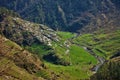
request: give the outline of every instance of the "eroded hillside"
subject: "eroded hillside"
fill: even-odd
[[[0,79],[3,80],[29,80],[27,79],[31,80],[35,79],[36,80],[44,80],[44,79],[40,77],[36,77],[35,74],[37,72],[44,69],[43,67],[43,63],[38,59],[40,58],[38,58],[27,51],[23,49],[15,43],[11,41],[0,35]]]

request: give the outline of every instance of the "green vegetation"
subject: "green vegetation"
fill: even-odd
[[[13,41],[7,40],[5,41],[5,45],[7,45],[12,48],[12,47],[16,47],[16,49],[22,49],[20,46],[15,43],[11,42]]]
[[[38,64],[43,63],[40,60],[36,61],[34,61],[38,58],[36,57],[35,57],[30,53],[22,49],[20,46],[13,42],[7,39],[0,35],[0,75],[1,73],[0,78],[0,80],[13,80],[17,79],[24,80],[33,80],[35,78],[39,80],[43,79],[40,76],[39,78],[35,76],[35,75],[29,72],[31,70],[32,73],[32,71],[31,67],[33,67],[35,71],[36,69],[36,73],[38,71],[41,71],[34,68],[38,68],[34,65],[37,65],[35,64],[36,62],[39,66],[40,68],[40,65]],[[21,66],[25,65],[24,66],[24,67]],[[29,55],[26,55],[27,54]],[[42,67],[41,68],[42,70]]]
[[[70,49],[70,53],[69,53],[71,60],[72,64],[77,65],[83,65],[83,64],[87,65],[92,64],[96,64],[97,63],[95,58],[89,53],[86,51],[81,47],[75,45],[71,45]]]
[[[17,13],[11,10],[9,10],[3,7],[0,7],[0,18],[3,16],[9,16],[7,15],[15,17],[19,17],[21,16]]]
[[[82,80],[86,79],[90,79],[88,78],[93,74],[89,69],[93,66],[91,65],[87,65],[83,64],[79,65],[74,65],[68,66],[56,65],[46,62],[45,61],[45,65],[49,68],[50,72],[51,70],[54,71],[55,74],[59,75],[59,78],[56,80],[66,80],[67,79],[71,80],[75,80],[84,79]]]
[[[34,39],[29,39],[29,38],[33,38],[32,33],[31,33],[28,31],[23,31],[20,33],[12,35],[14,39],[15,38],[22,38],[21,43],[22,44],[23,44],[22,41],[29,41],[30,44],[28,46],[27,44],[23,46],[25,49],[29,51],[35,55],[37,54],[40,60],[41,58],[47,68],[47,70],[39,71],[35,71],[35,75],[33,76],[42,77],[46,79],[49,79],[54,76],[57,77],[56,80],[65,80],[67,79],[72,80],[89,79],[91,75],[93,75],[92,71],[91,70],[98,62],[96,58],[92,55],[85,49],[86,47],[91,49],[92,51],[98,55],[107,59],[115,53],[119,51],[120,49],[120,44],[119,46],[120,40],[120,33],[119,29],[118,31],[110,33],[101,33],[85,34],[78,36],[76,35],[78,34],[67,32],[55,32],[57,33],[57,37],[59,37],[59,41],[52,41],[52,46],[48,46],[39,42],[36,41],[36,43],[32,44],[32,41],[34,41]],[[11,47],[11,51],[8,53],[20,57],[21,55],[16,54],[21,52],[14,49],[13,45],[14,46],[19,49],[19,45],[18,47],[17,44],[12,44],[14,43],[10,41],[6,41],[5,45],[9,45],[7,46]],[[12,17],[7,17],[6,20],[6,22],[8,22],[7,28],[5,28],[8,34],[8,37],[10,37],[9,35],[13,33],[11,26],[12,26],[16,25],[16,23],[14,24]],[[19,62],[19,66],[22,68],[23,68],[29,72],[31,72],[35,67],[35,66],[29,63],[20,64]],[[24,24],[20,26],[23,26],[27,21],[25,22],[21,19],[17,19],[16,21],[18,26],[20,24]],[[40,26],[36,24],[31,24],[31,26],[38,27]],[[45,35],[50,34],[49,31],[44,31]],[[25,37],[27,37],[29,36],[28,40],[27,38],[24,40]],[[26,57],[22,57],[22,59],[26,59]],[[44,27],[45,30],[48,27]],[[14,76],[15,74],[19,74],[15,72]],[[2,26],[5,26],[3,23]],[[25,26],[26,27],[29,25]],[[12,74],[11,71],[10,73]],[[54,32],[53,33],[54,35]],[[14,70],[13,71],[14,73]],[[49,73],[51,74],[48,74]]]
[[[91,67],[97,63],[96,59],[81,47],[70,43],[69,40],[70,39],[76,35],[68,32],[58,32],[59,37],[60,36],[62,40],[61,39],[60,43],[56,43],[55,52],[58,53],[60,54],[58,55],[60,55],[68,61],[69,61],[71,65],[70,66],[66,66],[54,65],[50,63],[46,63],[46,64],[50,69],[55,71],[55,73],[60,75],[61,77],[62,75],[62,79],[65,80],[67,76],[68,79],[69,77],[69,80],[85,79],[88,79],[91,74],[92,76],[92,72],[88,69],[93,68]],[[71,47],[67,48],[66,47],[64,44],[66,40],[70,46]],[[65,53],[68,48],[71,51],[67,54]],[[62,73],[64,74],[61,74]],[[71,75],[73,76],[70,76]]]
[[[82,35],[78,37],[75,39],[74,38],[74,42],[83,46],[85,46],[91,48],[97,55],[102,56],[105,58],[107,58],[107,59],[115,53],[117,53],[120,49],[120,44],[119,46],[120,40],[120,31],[119,30],[111,33],[105,33],[97,34],[99,33],[92,34],[88,34]]]
[[[41,43],[42,44],[35,44],[37,43],[33,44],[30,46],[25,46],[25,49],[29,50],[31,52],[36,54],[40,57],[44,57],[42,56],[45,55],[52,51],[51,47],[50,47],[46,45]]]
[[[111,5],[111,1],[104,1],[100,2],[99,0],[92,2],[90,0],[86,1],[71,1],[73,0],[65,1],[63,0],[59,2],[59,0],[54,2],[54,1],[49,2],[49,0],[39,0],[38,4],[32,0],[28,1],[26,0],[22,0],[18,2],[9,0],[10,4],[7,3],[6,7],[9,5],[12,10],[13,7],[16,11],[20,12],[23,18],[34,22],[43,23],[52,26],[53,29],[58,30],[65,30],[73,32],[93,32],[90,34],[83,34],[79,36],[75,33],[65,32],[60,31],[56,32],[53,30],[41,24],[37,24],[29,22],[16,17],[20,17],[19,14],[5,8],[0,7],[0,34],[6,36],[9,40],[1,36],[0,37],[0,80],[7,80],[4,78],[11,78],[11,80],[17,79],[24,80],[31,80],[36,79],[41,80],[41,77],[48,80],[89,80],[92,75],[91,80],[115,80],[120,79],[119,75],[120,73],[120,59],[117,58],[109,60],[109,59],[113,54],[115,58],[116,56],[114,54],[120,51],[120,30],[116,31],[114,30],[119,29],[119,24],[115,24],[120,20],[115,16],[119,16],[115,5]],[[100,63],[103,57],[108,60],[101,66],[97,73],[93,75],[92,68],[96,68],[96,64]],[[12,40],[23,46],[23,49],[15,43],[11,41]],[[48,43],[50,42],[51,46],[46,45],[42,43]],[[96,31],[99,30],[99,32],[94,32],[96,27]],[[109,9],[108,12],[104,9]],[[112,6],[110,10],[108,7]],[[63,7],[67,5],[67,8]],[[69,11],[68,8],[72,8]],[[28,13],[32,13],[29,16]],[[5,1],[3,5],[7,2]],[[0,1],[1,6],[2,1]],[[52,4],[54,6],[51,6],[51,2]],[[115,29],[112,31],[113,27]],[[105,6],[106,4],[109,6]],[[115,10],[112,9],[116,8]],[[30,51],[31,53],[27,52]]]
[[[52,46],[50,47],[49,47],[45,45],[38,44],[34,44],[30,46],[26,46],[25,48],[33,53],[35,53],[40,56],[42,56],[43,59],[45,64],[52,73],[53,70],[54,74],[55,74],[59,76],[58,80],[66,80],[68,77],[69,79],[70,80],[76,79],[74,80],[81,79],[89,79],[89,77],[93,74],[90,70],[90,68],[92,68],[96,63],[97,65],[97,60],[91,55],[86,51],[83,48],[83,47],[72,44],[71,43],[69,40],[76,35],[68,32],[57,32],[58,36],[60,37],[60,41],[58,42],[52,42]],[[69,47],[65,47],[67,46],[65,43],[65,42],[68,43]],[[39,74],[42,74],[40,73],[36,74],[39,76]],[[69,50],[67,54],[66,51],[68,50]],[[43,75],[44,77],[44,74]],[[73,76],[70,76],[71,75]]]
[[[109,58],[114,53],[118,51],[120,46],[116,44],[118,44],[120,39],[119,40],[120,35],[119,37],[120,32],[119,31],[115,31],[117,32],[107,34],[103,33],[99,34],[96,33],[92,34],[86,34],[79,36],[75,38],[72,37],[76,37],[74,36],[76,35],[68,32],[57,32],[58,36],[60,37],[60,41],[58,42],[52,42],[52,46],[48,46],[44,44],[36,44],[38,43],[33,44],[30,46],[24,46],[25,48],[26,49],[33,53],[38,55],[40,59],[42,58],[47,69],[46,71],[37,71],[35,75],[39,77],[39,76],[44,78],[46,79],[50,79],[51,77],[51,75],[57,76],[56,79],[57,80],[64,80],[68,79],[70,80],[89,79],[91,75],[93,75],[92,71],[89,69],[92,69],[95,64],[96,66],[97,62],[96,58],[83,48],[85,47],[89,47],[88,48],[92,49],[92,51],[96,53],[96,54],[105,58]],[[11,47],[16,45],[17,44],[12,44],[12,42],[6,41],[6,43],[4,44],[11,46]],[[100,71],[103,71],[107,69],[108,68],[103,68],[105,69]],[[92,77],[93,79],[96,77]],[[25,65],[28,66],[29,64]],[[11,50],[11,51],[15,52],[12,50]],[[75,45],[78,44],[80,45]],[[118,65],[117,63],[116,66]],[[17,51],[16,53],[18,53]]]
[[[105,63],[98,71],[98,72],[91,77],[91,80],[120,80],[120,75],[119,77],[120,71],[120,60],[119,62],[120,58],[120,57],[116,57],[118,58],[115,58],[111,60],[110,61]]]
[[[8,78],[11,76],[11,80],[17,79],[24,80],[28,80],[26,79],[33,80],[33,78],[36,78],[34,76],[29,74],[28,72],[23,69],[20,68],[14,64],[15,63],[10,60],[6,58],[2,58],[4,59],[0,59],[0,67],[1,71],[0,69],[1,74],[0,76],[0,80],[4,80],[8,79],[3,76],[2,75],[5,74],[3,75],[8,74],[5,76],[8,76]],[[0,56],[0,58],[1,58],[1,57]],[[7,71],[6,72],[6,70],[7,70]],[[22,73],[22,74],[21,75],[21,73]]]
[[[99,11],[104,14],[107,15],[111,14],[112,15],[108,16],[105,17],[109,18],[115,22],[117,22],[119,23],[119,5],[120,1],[116,0],[110,0],[110,3],[106,1],[101,2],[101,0],[97,0],[92,3],[91,0],[77,0],[71,1],[73,0],[67,1],[62,0],[53,1],[49,2],[49,0],[32,0],[28,1],[26,0],[22,0],[18,2],[13,0],[14,1],[6,0],[0,0],[0,5],[8,8],[20,13],[23,18],[28,20],[31,21],[39,23],[45,24],[57,30],[65,30],[69,31],[76,32],[80,30],[85,26],[89,26],[90,24],[90,27],[86,28],[84,31],[89,32],[88,29],[94,31],[94,28],[97,29],[99,30],[99,26],[102,26],[100,27],[105,28],[104,23],[100,23],[103,22],[101,21],[106,22],[106,20],[101,18],[102,14],[99,14]],[[90,13],[91,14],[94,16],[96,16],[95,19],[92,17],[90,17]],[[109,12],[107,12],[109,10],[105,9],[108,8],[110,9]],[[96,28],[94,27],[95,25],[96,23],[96,27]],[[103,13],[104,10],[106,13]],[[116,23],[112,24],[115,25],[116,25]],[[107,6],[105,7],[105,5],[109,5]],[[113,7],[115,8],[117,9],[113,9]],[[118,17],[114,17],[114,16],[118,16]],[[113,3],[115,5],[112,5]],[[112,7],[112,8],[110,7],[111,5]],[[112,12],[115,11],[115,13]],[[101,24],[99,25],[97,25],[97,24]],[[109,23],[108,26],[109,28]],[[110,4],[111,2],[112,4]],[[87,28],[87,31],[86,30]]]
[[[81,47],[75,46],[77,45],[72,45],[70,48],[70,53],[66,55],[62,56],[67,59],[71,64],[70,66],[66,66],[56,65],[49,63],[45,63],[47,67],[49,67],[50,70],[54,70],[55,73],[61,76],[60,78],[64,80],[66,80],[68,78],[69,80],[73,80],[76,79],[74,80],[81,79],[90,79],[88,78],[92,75],[92,71],[91,73],[90,68],[97,63],[96,59],[87,52]]]
[[[38,77],[41,77],[45,79],[49,80],[51,76],[49,75],[47,71],[43,70],[40,70],[42,71],[38,71],[35,75]]]
[[[110,33],[105,34],[107,33],[96,34],[98,33],[90,34],[86,34],[79,36],[78,37],[73,39],[72,41],[75,43],[80,45],[80,46],[73,44],[71,44],[69,48],[70,52],[67,54],[65,54],[65,52],[68,48],[65,47],[64,43],[65,41],[69,41],[68,39],[72,38],[74,35],[70,33],[60,32],[58,32],[59,36],[63,39],[59,42],[61,43],[53,43],[57,45],[55,49],[56,54],[57,53],[59,53],[60,56],[64,58],[68,61],[69,61],[71,65],[70,66],[66,66],[56,65],[46,62],[45,61],[46,66],[48,66],[50,70],[54,70],[54,72],[60,76],[62,76],[62,79],[65,80],[66,78],[66,77],[70,79],[68,80],[71,80],[76,79],[74,80],[81,79],[89,79],[89,78],[92,74],[92,72],[90,72],[90,68],[92,68],[97,62],[95,58],[82,48],[84,47],[84,46],[92,49],[92,51],[96,53],[98,55],[107,59],[115,53],[119,51],[120,47],[119,45],[120,39],[119,41],[120,36],[120,32],[118,29],[118,31]],[[63,45],[59,45],[61,44],[63,43]],[[115,65],[118,66],[118,65],[119,64]],[[70,76],[71,75],[73,76]]]
[[[59,37],[60,35],[61,39],[66,40],[71,38],[76,35],[74,33],[66,32],[62,32],[58,31],[57,33]]]

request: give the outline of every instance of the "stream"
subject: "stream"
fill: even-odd
[[[85,50],[97,59],[98,63],[92,68],[92,71],[97,72],[99,68],[103,65],[106,60],[102,57],[93,52],[92,49],[89,48],[85,46],[81,46],[81,45],[73,42],[72,39],[77,38],[79,35],[80,37],[80,34],[76,34],[76,36],[71,37],[73,38],[68,39],[69,42],[80,47],[83,47],[84,49]]]
[[[97,65],[96,64],[94,68],[93,66],[92,72],[93,71],[97,72],[100,67],[104,64],[105,60],[103,57],[99,56],[95,53],[92,51],[93,50],[87,47],[82,47],[93,56],[98,60],[98,64]]]

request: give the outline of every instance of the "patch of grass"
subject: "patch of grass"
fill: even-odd
[[[14,47],[20,49],[22,49],[20,46],[15,43],[11,42],[13,41],[7,40],[5,41],[5,45],[6,45],[10,47]]]
[[[3,74],[7,76],[11,76],[11,80],[13,78],[14,79],[27,80],[34,80],[32,79],[36,77],[32,75],[28,73],[28,72],[21,68],[15,65],[14,62],[4,57],[4,59],[3,57],[0,61],[0,69],[1,75]],[[0,79],[2,79],[2,78],[0,75]]]
[[[9,40],[6,40],[3,45],[6,45],[6,47],[5,51],[9,50],[9,53],[6,55],[12,56],[17,53],[22,52],[19,50],[23,50],[22,49],[20,46],[13,42]]]
[[[72,45],[70,49],[70,55],[69,53],[71,60],[71,62],[76,65],[81,64],[89,64],[87,65],[92,64],[96,64],[97,62],[95,58],[89,53],[82,48],[82,47],[74,45]]]
[[[51,47],[48,46],[43,44],[39,45],[41,44],[33,44],[30,46],[25,46],[25,49],[29,50],[31,52],[36,54],[40,57],[42,57],[44,55],[49,54],[47,53],[51,52]]]
[[[66,66],[56,65],[46,62],[45,61],[45,65],[48,67],[49,67],[50,70],[54,71],[55,74],[59,75],[59,78],[56,80],[79,80],[84,79],[82,80],[87,79],[89,79],[89,75],[90,76],[93,74],[90,70],[89,72],[89,68],[91,68],[91,65],[87,66],[89,65],[78,65]]]
[[[73,37],[74,36],[76,35],[74,33],[66,32],[61,32],[63,31],[59,32],[61,31],[57,32],[58,36],[62,37],[60,38],[66,40]]]
[[[38,77],[43,77],[45,79],[49,80],[50,79],[50,75],[48,74],[49,73],[44,70],[41,70],[36,73],[34,74]]]

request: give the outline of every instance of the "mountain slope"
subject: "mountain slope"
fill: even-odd
[[[0,16],[3,18],[0,23],[1,25],[0,27],[1,35],[3,35],[19,44],[23,47],[28,50],[34,54],[37,54],[38,57],[43,60],[47,70],[38,72],[35,73],[39,76],[41,76],[46,79],[46,78],[49,79],[61,80],[61,79],[65,80],[69,78],[69,80],[78,79],[89,79],[90,75],[94,74],[89,69],[94,65],[97,63],[96,59],[81,47],[75,45],[70,43],[68,40],[70,38],[73,36],[74,36],[74,34],[65,32],[56,32],[50,29],[45,26],[41,27],[42,26],[41,24],[37,24],[23,20],[17,17],[12,17],[11,15],[7,15],[3,16],[4,15]],[[49,36],[47,39],[47,40],[50,39],[51,45],[46,45],[48,44],[45,38],[45,41],[40,40],[47,36]],[[82,57],[87,57],[90,59],[88,60]],[[26,64],[25,67],[26,69],[26,66],[29,66],[29,64],[25,63]],[[17,55],[18,58],[21,55]],[[79,77],[79,73],[80,73],[81,77]],[[22,65],[18,63],[18,65],[19,65],[21,66]],[[25,53],[21,54],[24,55],[24,54]],[[28,56],[24,57],[27,58],[27,57]],[[84,70],[81,69],[85,68],[84,69]],[[67,73],[66,71],[67,69]],[[49,75],[50,73],[50,77]],[[53,35],[55,36],[52,36]],[[58,69],[59,68],[61,69]],[[44,73],[45,72],[47,73]],[[73,72],[75,73],[72,73]],[[71,75],[73,76],[70,76]]]
[[[28,21],[23,20],[17,17],[13,17],[9,15],[8,16],[6,12],[1,14],[2,21],[1,19],[0,24],[0,28],[1,34],[3,34],[8,38],[13,41],[16,42],[21,45],[30,45],[35,42],[36,43],[43,43],[49,45],[51,45],[51,42],[54,41],[59,41],[59,39],[56,35],[55,31],[53,31],[53,30],[49,28],[44,25],[40,24],[36,24]],[[2,14],[3,14],[5,15],[2,16]],[[1,10],[2,12],[2,9]]]
[[[26,79],[32,80],[34,79],[39,80],[43,80],[43,79],[39,77],[39,78],[34,75],[32,74],[34,74],[38,71],[43,70],[43,66],[42,68],[43,63],[36,57],[27,51],[23,49],[15,43],[7,39],[0,35],[0,79],[5,80],[28,80]]]
[[[119,69],[120,65],[120,57],[118,56],[114,58],[105,63],[104,64],[99,70],[98,72],[91,77],[91,80],[120,80],[120,75],[119,77],[120,71],[120,67]]]
[[[120,30],[116,30],[115,32],[114,30],[108,33],[101,32],[97,32],[93,34],[89,34],[79,35],[78,37],[74,38],[73,42],[76,44],[77,44],[87,47],[97,54],[101,55],[99,56],[104,56],[104,58],[108,59],[113,55],[120,51],[120,44],[119,46],[120,40],[120,35],[119,37],[120,33]]]
[[[91,18],[89,23],[89,27],[88,25],[84,25],[85,27],[81,29],[80,30],[81,33],[90,33],[88,34],[76,34],[68,32],[56,32],[53,30],[45,26],[45,25],[33,23],[22,19],[18,16],[14,16],[15,14],[8,10],[6,10],[2,9],[4,13],[0,14],[0,33],[1,35],[6,37],[13,41],[14,41],[26,49],[33,53],[34,54],[32,54],[25,50],[21,51],[18,55],[15,49],[16,54],[15,55],[11,55],[14,51],[13,46],[12,45],[14,44],[8,42],[7,45],[12,46],[12,47],[2,47],[7,44],[0,45],[1,47],[1,53],[6,53],[5,49],[6,50],[11,53],[8,55],[1,60],[1,64],[9,60],[9,59],[5,59],[9,57],[9,58],[12,62],[7,66],[12,65],[19,67],[17,69],[11,68],[13,69],[19,73],[19,68],[21,68],[28,72],[28,76],[29,74],[33,76],[31,79],[35,78],[41,76],[41,77],[46,79],[65,80],[67,79],[72,80],[89,80],[91,75],[92,75],[98,71],[99,73],[99,69],[104,73],[102,74],[106,73],[99,68],[103,65],[104,67],[104,62],[117,55],[119,56],[119,54],[115,54],[120,51],[119,39],[120,39],[119,33],[120,34],[119,26],[119,16],[118,12],[116,10],[120,8],[116,8],[114,4],[109,0],[105,1],[106,0],[100,0],[102,1],[97,8],[89,12],[89,9],[85,9],[81,10],[82,14],[81,18],[71,22],[71,24],[77,24],[78,20],[83,20],[82,22],[80,21],[80,23],[87,23],[83,21],[89,20],[89,16]],[[57,2],[53,4],[57,4],[58,9],[62,15],[63,20],[66,24],[67,20],[67,19],[64,18],[65,14],[62,6],[66,6],[61,4],[59,4],[64,2],[65,1],[61,1],[58,3],[60,1],[55,1]],[[44,64],[40,63],[39,58],[37,61],[35,60],[37,59],[32,56],[36,54],[38,55],[36,56],[43,60]],[[37,2],[41,2],[38,0],[29,3],[36,4],[37,6]],[[23,3],[25,2],[21,0],[19,4]],[[11,74],[18,78],[20,77],[13,74]],[[45,5],[46,0],[42,1]],[[74,5],[78,3],[73,1]],[[44,70],[41,68],[45,67],[46,69]],[[13,72],[9,73],[5,72],[5,74],[9,74]],[[56,6],[53,6],[53,11]],[[82,6],[77,6],[78,9]],[[96,6],[97,4],[97,0],[95,2]],[[94,10],[96,10],[99,12],[94,12]],[[38,60],[39,65],[36,64]],[[51,5],[52,1],[48,4]],[[110,65],[107,65],[106,69]],[[10,56],[14,56],[14,58],[12,57]],[[67,2],[66,0],[65,5]],[[77,30],[79,30],[78,27]],[[22,62],[25,61],[25,63]],[[119,66],[118,63],[117,66]],[[41,64],[42,67],[40,67]],[[86,0],[85,3],[87,2]],[[10,5],[12,4],[11,2]],[[76,32],[76,27],[75,30]]]
[[[102,28],[109,27],[106,29],[111,28],[113,29],[112,26],[118,27],[119,23],[118,21],[120,20],[119,16],[120,16],[119,12],[120,10],[119,6],[120,2],[117,0],[80,0],[73,0],[75,1],[70,0],[64,1],[66,0],[58,0],[54,1],[46,0],[20,0],[22,1],[14,0],[9,1],[7,0],[1,0],[0,5],[1,6],[6,7],[15,11],[19,13],[25,19],[35,22],[45,24],[54,29],[70,31],[74,32],[78,32],[81,31],[81,27],[82,29],[83,27],[82,32],[92,32],[95,30],[99,30],[102,26]]]

